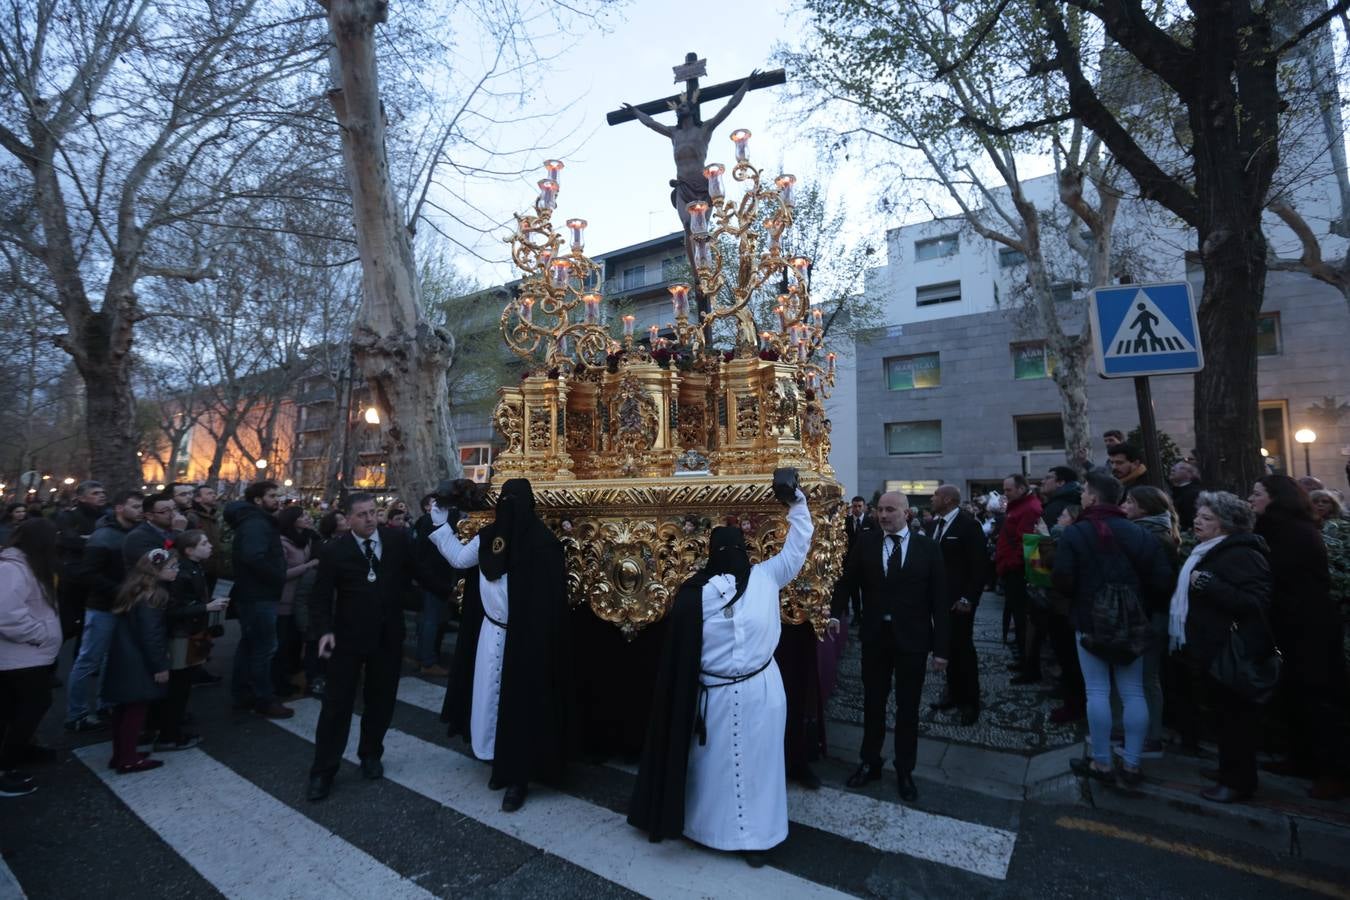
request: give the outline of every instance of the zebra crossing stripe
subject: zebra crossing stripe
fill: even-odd
[[[277,799],[204,752],[195,749],[178,752],[161,768],[131,776],[121,776],[107,769],[108,743],[79,748],[75,753],[127,807],[224,896],[231,898],[283,897],[298,900],[329,900],[333,898],[427,900],[435,896]]]
[[[790,822],[810,827],[890,853],[898,853],[942,864],[999,880],[1006,879],[1016,841],[1016,832],[898,805],[862,794],[825,787],[812,792],[790,783],[788,793]],[[436,713],[441,710],[445,689],[417,677],[400,679],[398,700]],[[614,766],[633,775],[635,767]]]
[[[628,889],[659,900],[715,896],[753,900],[767,896],[780,900],[800,898],[843,898],[849,895],[772,867],[752,869],[737,855],[704,850],[679,840],[651,843],[622,817],[597,804],[532,785],[529,800],[521,810],[509,814],[500,812],[501,793],[487,790],[488,767],[464,755],[392,728],[386,735],[384,758],[386,779],[538,849],[543,850]],[[290,704],[296,713],[292,719],[273,720],[273,724],[312,742],[321,705],[311,698]],[[344,757],[356,763],[359,721],[356,715]],[[341,780],[335,789],[345,789]]]

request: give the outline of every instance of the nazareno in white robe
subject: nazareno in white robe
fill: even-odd
[[[692,738],[687,770],[684,835],[702,845],[721,850],[766,850],[784,841],[788,826],[784,748],[786,701],[781,677],[773,656],[781,634],[779,592],[796,576],[805,561],[814,528],[806,502],[800,500],[788,508],[789,531],[781,553],[752,567],[745,593],[726,617],[722,609],[736,592],[733,576],[717,575],[703,589],[703,638],[701,662],[702,672],[735,677],[752,672],[768,663],[759,673],[739,683],[708,689],[705,722],[708,743],[700,746],[697,732]],[[702,684],[716,684],[720,679],[702,673]]]
[[[479,636],[475,660],[470,715],[470,736],[473,753],[479,760],[490,761],[494,759],[504,649],[506,636],[505,626],[508,621],[508,574],[503,574],[497,581],[489,581],[480,573],[480,593],[485,616]],[[459,569],[468,569],[478,565],[480,539],[476,536],[466,544],[461,544],[451,528],[439,528],[431,532],[430,539],[451,565]]]

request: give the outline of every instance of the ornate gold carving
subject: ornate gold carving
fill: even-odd
[[[787,531],[784,508],[773,499],[769,480],[708,476],[693,481],[658,479],[612,479],[562,482],[537,481],[533,484],[538,510],[562,541],[566,557],[569,599],[574,605],[586,602],[597,616],[618,626],[628,638],[665,615],[681,583],[706,562],[708,529],[691,523],[721,524],[732,518],[748,524],[747,546],[754,563],[780,551]],[[823,637],[834,584],[842,567],[841,488],[835,481],[802,481],[816,523],[813,542],[801,574],[781,595],[783,621],[791,623],[810,622]],[[479,522],[491,521],[491,512],[472,515]],[[461,535],[469,531],[461,522]]]
[[[540,451],[547,451],[551,444],[551,423],[548,408],[539,406],[530,406],[528,410],[529,422],[529,445],[531,450]]]
[[[706,444],[707,424],[706,419],[707,413],[706,406],[702,404],[687,404],[681,406],[679,410],[679,423],[678,430],[680,446],[693,449],[702,449]]]
[[[498,433],[502,435],[507,444],[503,454],[510,455],[522,452],[523,446],[523,421],[519,401],[503,396],[496,405],[493,412],[493,421]]]
[[[758,399],[754,393],[740,393],[735,396],[736,404],[736,435],[738,440],[747,441],[755,439],[759,433],[759,422]]]
[[[625,475],[635,475],[643,468],[645,452],[654,447],[660,425],[657,405],[635,376],[627,374],[619,382],[618,393],[612,405],[613,426],[610,430],[615,436],[613,446],[619,457],[619,471]]]
[[[574,411],[570,415],[566,434],[567,442],[567,450],[572,451],[588,451],[593,449],[592,444],[593,421],[591,413]]]

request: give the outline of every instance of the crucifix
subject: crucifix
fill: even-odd
[[[708,146],[713,132],[741,101],[747,91],[783,84],[787,81],[783,69],[762,73],[753,70],[749,77],[700,89],[698,78],[706,74],[706,60],[691,52],[686,55],[684,64],[673,68],[675,82],[685,81],[684,93],[634,106],[624,103],[621,109],[607,113],[607,124],[614,125],[636,119],[647,127],[671,141],[676,169],[676,178],[670,180],[672,204],[680,217],[685,233],[685,249],[691,272],[694,271],[693,242],[687,205],[697,200],[706,201],[710,199],[704,171]],[[730,100],[706,123],[701,119],[700,102],[723,98],[730,95]],[[703,294],[695,279],[695,296],[700,314],[710,311],[710,299]],[[661,124],[652,117],[666,111],[675,111],[676,123],[674,127]]]

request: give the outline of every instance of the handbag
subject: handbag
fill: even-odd
[[[1234,621],[1230,628],[1227,641],[1212,661],[1208,670],[1211,677],[1222,685],[1250,702],[1263,705],[1273,697],[1284,665],[1282,655],[1270,635],[1263,616],[1261,624],[1267,631],[1267,643],[1272,649],[1264,659],[1256,659],[1248,638]]]

